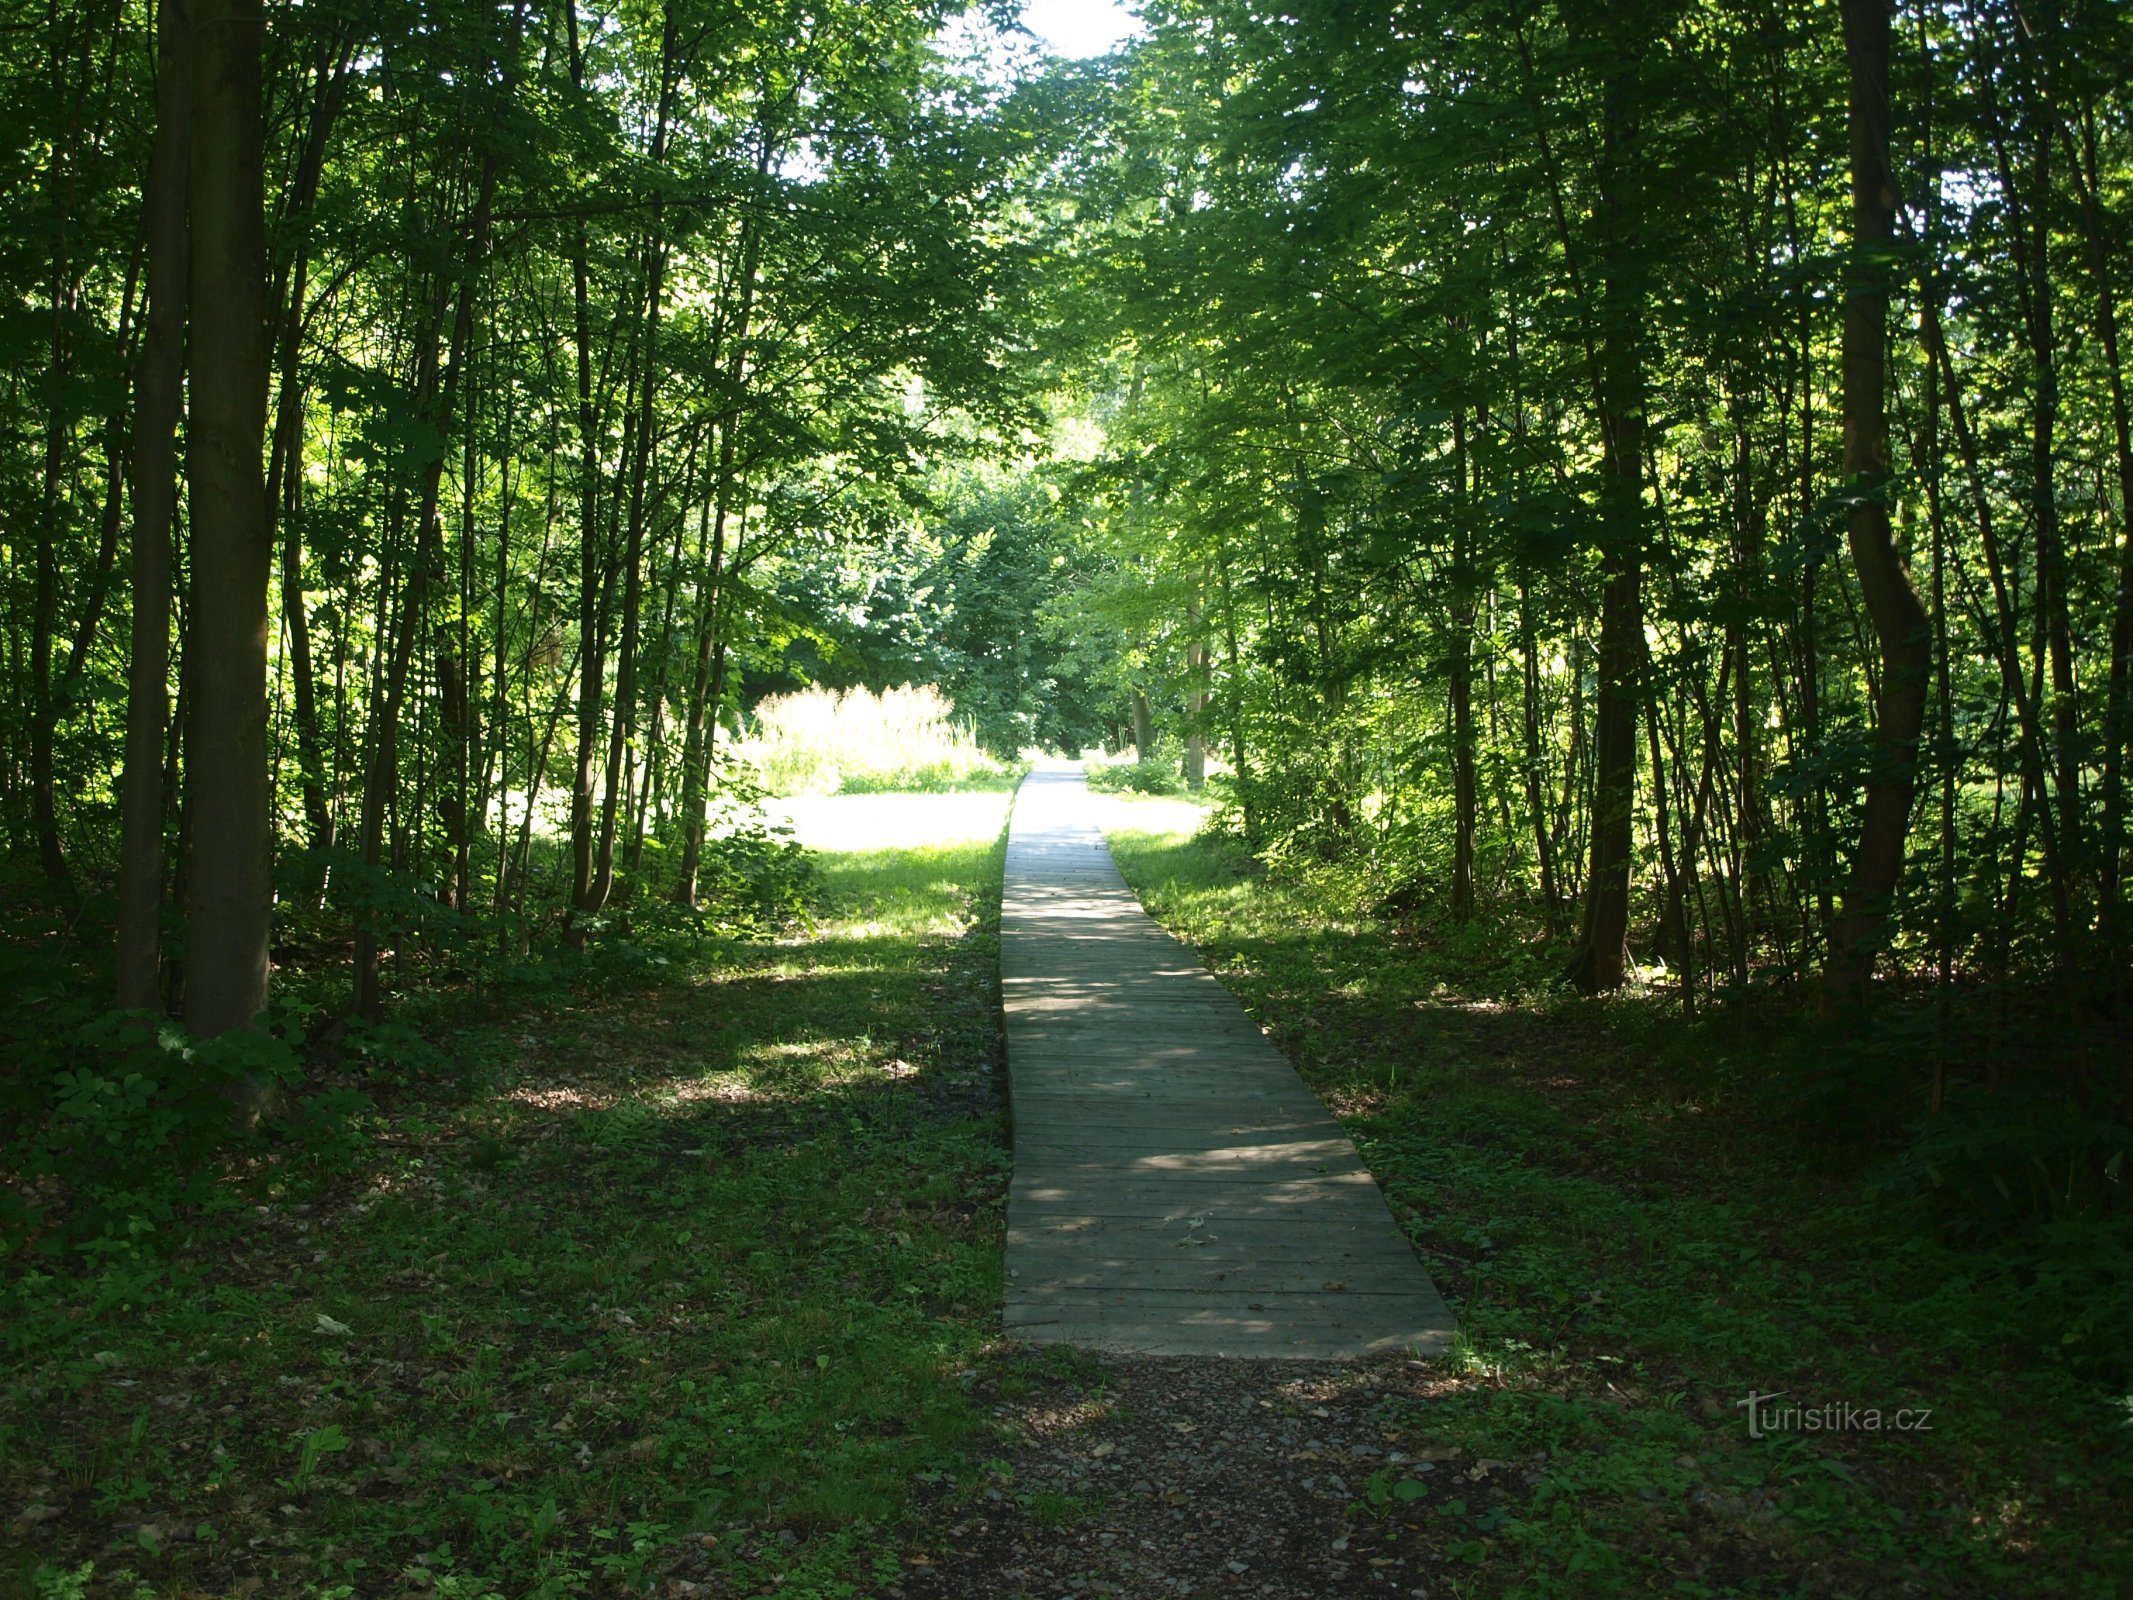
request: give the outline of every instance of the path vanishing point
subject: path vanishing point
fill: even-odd
[[[1111,859],[1078,766],[1034,770],[1016,798],[1007,852],[1001,926],[1001,961],[1014,1134],[1014,1170],[1008,1205],[1005,1308],[1007,1331],[1020,1339],[1145,1353],[1340,1359],[1405,1348],[1434,1352],[1448,1344],[1454,1322],[1344,1132],[1222,985],[1142,910]]]

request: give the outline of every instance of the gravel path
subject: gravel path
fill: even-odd
[[[1393,1356],[1352,1364],[1085,1355],[1058,1360],[1023,1393],[998,1396],[994,1408],[1015,1438],[995,1479],[958,1513],[944,1505],[938,1546],[909,1556],[904,1581],[882,1592],[906,1600],[1038,1600],[1101,1595],[1130,1600],[1178,1600],[1247,1595],[1276,1600],[1449,1595],[1468,1566],[1457,1554],[1463,1542],[1487,1539],[1502,1499],[1523,1496],[1537,1462],[1470,1461],[1428,1443],[1430,1405],[1454,1385],[1422,1362]],[[1006,1390],[1029,1381],[1009,1376],[989,1381]],[[1384,1504],[1371,1505],[1374,1476]]]

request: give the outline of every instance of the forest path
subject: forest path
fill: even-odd
[[[1142,910],[1110,857],[1079,766],[1052,764],[1033,771],[1017,796],[1007,850],[1001,924],[1001,966],[1014,1127],[1014,1173],[1008,1201],[1006,1329],[1021,1339],[1155,1355],[1223,1355],[1329,1359],[1448,1344],[1454,1322],[1344,1132],[1222,985]]]

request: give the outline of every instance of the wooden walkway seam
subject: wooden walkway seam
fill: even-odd
[[[1049,765],[1032,772],[1017,797],[1008,843],[1001,921],[1001,962],[1015,1147],[1006,1250],[1005,1326],[1015,1338],[1137,1353],[1341,1359],[1400,1350],[1434,1353],[1450,1343],[1454,1318],[1398,1228],[1350,1139],[1222,985],[1143,911],[1110,858],[1079,766]]]

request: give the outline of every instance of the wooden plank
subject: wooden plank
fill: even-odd
[[[1259,1028],[1194,957],[1143,914],[1109,860],[1077,770],[1054,767],[1033,773],[1018,798],[1010,839],[1002,922],[1002,969],[1017,1164],[1008,1199],[1006,1325],[1018,1338],[1157,1353],[1348,1358],[1390,1348],[1442,1349],[1453,1321],[1345,1135]]]

